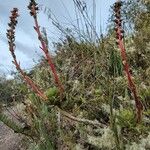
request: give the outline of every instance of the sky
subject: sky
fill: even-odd
[[[16,71],[14,65],[12,64],[12,60],[8,47],[6,35],[6,31],[8,27],[9,18],[10,14],[10,9],[11,11],[13,7],[17,7],[19,9],[19,13],[20,15],[18,20],[18,24],[16,30],[16,55],[19,62],[20,60],[21,67],[24,69],[29,69],[33,67],[38,61],[43,54],[40,50],[39,47],[40,44],[38,40],[35,32],[33,28],[34,22],[33,23],[33,18],[29,15],[29,11],[27,7],[29,0],[0,0],[0,72],[4,72],[9,78],[10,76],[11,71]],[[67,25],[75,20],[75,8],[73,2],[73,0],[37,0],[37,2],[41,7],[43,11],[40,11],[39,16],[38,14],[39,20],[39,22],[41,27],[45,27],[47,31],[49,34],[49,43],[55,42],[58,40],[58,36],[60,36],[58,31],[52,24],[51,20],[48,19],[47,15],[43,13],[45,7],[50,9],[55,15],[57,19],[62,25],[67,27]],[[96,22],[97,26],[101,21],[102,31],[105,32],[109,15],[109,11],[110,7],[115,1],[116,0],[95,0],[96,2]],[[87,6],[89,12],[92,12],[92,6],[93,0],[83,0],[86,2]],[[54,51],[53,50],[52,43],[50,47],[50,51]],[[99,28],[97,28],[97,32],[99,32]]]

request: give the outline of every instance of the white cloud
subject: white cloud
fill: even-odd
[[[19,18],[19,22],[16,29],[16,44],[17,48],[16,50],[18,58],[25,69],[33,65],[33,57],[35,60],[39,58],[36,53],[35,51],[37,51],[37,53],[40,53],[39,44],[39,40],[38,42],[37,36],[33,28],[34,23],[33,22],[33,18],[29,15],[29,11],[27,7],[29,1],[27,0],[6,0],[4,1],[0,0],[1,3],[0,8],[0,37],[0,63],[4,66],[8,66],[13,69],[15,69],[9,66],[13,66],[11,63],[11,57],[8,50],[6,35],[6,29],[8,28],[7,24],[9,20],[10,10],[14,7],[20,8],[19,9],[20,16]],[[61,23],[66,23],[73,22],[73,20],[75,20],[74,10],[74,6],[72,0],[39,0],[38,3],[51,9]],[[103,28],[106,27],[106,21],[108,16],[108,12],[109,6],[116,0],[96,0],[97,6],[97,21],[99,24],[100,20],[100,10],[104,26]],[[48,33],[50,33],[50,40],[54,41],[52,40],[58,39],[59,34],[57,34],[56,28],[53,27],[51,22],[47,20],[47,16],[42,13],[43,12],[39,13],[39,19],[40,25],[46,27],[47,30],[48,28]],[[85,2],[89,5],[89,9],[91,12],[92,4],[91,0],[85,0]],[[1,66],[0,67],[2,70]]]

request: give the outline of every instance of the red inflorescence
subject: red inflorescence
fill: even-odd
[[[143,106],[137,95],[137,92],[136,87],[132,79],[132,77],[130,72],[131,68],[130,70],[128,63],[127,62],[126,51],[123,40],[124,34],[123,36],[124,30],[122,28],[121,10],[122,3],[123,2],[119,1],[115,3],[114,6],[115,19],[114,21],[116,25],[115,29],[116,33],[117,44],[120,49],[121,53],[122,61],[124,68],[128,81],[129,87],[133,95],[135,102],[136,108],[137,122],[140,122],[142,118],[142,114]]]
[[[28,85],[31,87],[34,92],[38,94],[38,97],[39,95],[42,99],[47,100],[47,97],[45,96],[43,91],[41,90],[40,89],[32,80],[32,79],[27,76],[25,72],[21,69],[20,65],[17,61],[15,53],[15,30],[17,23],[17,17],[19,16],[18,14],[18,10],[19,9],[15,8],[11,11],[10,22],[9,24],[8,22],[9,29],[8,29],[6,34],[8,39],[9,49],[13,58],[13,62],[16,67],[16,68],[21,74],[23,78],[27,84]]]
[[[36,0],[31,0],[29,5],[28,8],[30,11],[31,16],[35,17],[34,18],[35,26],[34,28],[37,33],[39,41],[41,42],[41,47],[40,47],[44,53],[47,61],[53,74],[55,82],[58,87],[62,96],[64,89],[64,88],[62,84],[61,83],[56,70],[55,66],[53,62],[50,54],[48,50],[46,42],[44,41],[41,33],[39,23],[38,25],[37,15],[38,7],[36,2],[34,1]]]

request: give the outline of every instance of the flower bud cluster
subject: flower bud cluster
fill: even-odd
[[[28,8],[30,11],[30,15],[36,18],[37,11],[39,10],[38,5],[37,7],[38,4],[34,1],[36,0],[31,0],[29,4]]]
[[[115,3],[114,6],[115,20],[114,21],[116,25],[115,29],[116,33],[117,44],[118,44],[118,40],[122,40],[123,39],[123,35],[124,31],[122,28],[122,24],[121,13],[121,9],[122,3],[123,2],[119,1]]]
[[[13,47],[9,50],[12,50],[13,52],[15,45],[14,41],[15,43],[15,29],[18,22],[17,19],[19,15],[18,14],[18,9],[17,8],[13,8],[12,12],[11,10],[10,23],[8,23],[9,29],[7,29],[7,33],[6,33],[8,40],[9,47]]]

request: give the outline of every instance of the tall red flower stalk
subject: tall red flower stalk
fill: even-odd
[[[8,22],[9,29],[7,31],[7,35],[9,47],[9,49],[11,53],[13,60],[13,62],[16,67],[16,68],[21,74],[26,83],[30,86],[35,93],[38,93],[36,94],[42,98],[42,99],[47,100],[47,97],[45,96],[43,91],[41,90],[40,89],[32,80],[32,79],[27,76],[25,72],[21,69],[20,65],[17,60],[16,58],[15,51],[15,30],[17,23],[17,19],[19,15],[18,14],[18,10],[19,9],[15,8],[11,11],[10,22],[9,24]]]
[[[117,42],[119,48],[121,52],[122,61],[124,68],[124,70],[126,74],[128,80],[128,84],[131,91],[133,95],[135,102],[136,108],[136,112],[137,122],[141,122],[142,116],[143,105],[142,104],[138,97],[136,87],[132,79],[131,72],[130,74],[130,69],[129,65],[127,61],[126,51],[123,40],[123,36],[124,30],[122,28],[121,10],[122,3],[120,0],[114,4],[115,20],[116,27],[115,27]]]
[[[17,23],[17,19],[19,15],[18,14],[18,10],[19,9],[15,8],[11,11],[10,22],[9,24],[8,22],[9,29],[7,31],[7,35],[9,47],[9,49],[11,53],[13,60],[13,62],[16,67],[16,68],[21,74],[23,78],[27,85],[29,85],[32,90],[40,97],[44,100],[45,100],[49,99],[47,97],[42,90],[41,91],[37,84],[33,82],[31,78],[27,76],[25,72],[21,69],[20,65],[17,60],[16,58],[15,51],[15,30]],[[83,123],[97,126],[104,127],[104,125],[98,122],[92,121],[87,119],[77,118],[73,116],[65,111],[61,110],[58,106],[54,107],[64,116],[74,121],[80,122]],[[41,39],[41,43],[43,43],[44,49],[42,48],[44,52],[47,51],[48,51],[45,47],[45,42],[43,42],[43,39]],[[63,88],[60,82],[57,82],[58,85],[62,87],[58,87],[62,90],[63,93]],[[37,23],[38,30],[36,31],[40,33],[39,39],[42,38],[39,30],[38,24]],[[28,110],[31,114],[32,112],[32,108],[28,107],[29,108]],[[55,67],[53,65],[50,67],[54,67],[54,69],[53,71],[56,73],[55,71]],[[48,52],[47,53],[49,59],[50,57],[50,56]],[[60,81],[59,80],[58,76],[57,78],[56,76],[56,80],[57,80]],[[33,2],[33,0],[30,1]],[[36,8],[35,8],[36,10],[38,9]],[[31,13],[32,15],[32,10]],[[32,7],[34,7],[33,5]]]
[[[40,49],[42,49],[42,50],[45,54],[45,56],[47,60],[53,74],[55,82],[59,89],[61,93],[62,94],[64,90],[64,89],[59,79],[58,75],[56,71],[55,65],[54,65],[51,57],[47,47],[46,43],[43,38],[40,30],[40,26],[39,26],[37,17],[38,9],[37,2],[36,4],[35,0],[31,0],[29,5],[28,8],[30,11],[30,15],[33,16],[35,25],[34,28],[37,33],[39,41],[40,41],[41,45]]]

